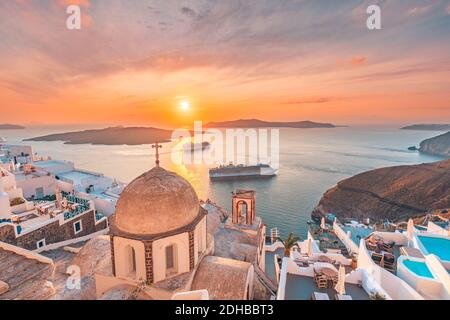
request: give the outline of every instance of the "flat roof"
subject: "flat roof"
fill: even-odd
[[[311,297],[314,292],[318,292],[328,294],[330,300],[334,300],[337,293],[333,288],[321,289],[317,288],[316,284],[313,277],[304,276],[287,273],[286,285],[285,292],[285,300],[311,300]],[[370,300],[369,296],[363,288],[355,284],[346,283],[345,286],[346,291],[346,295],[350,295],[353,300]]]
[[[81,181],[81,179],[88,178],[102,178],[100,177],[102,176],[89,173],[76,170],[73,170],[73,171],[62,173],[56,174],[60,177],[64,177],[63,178],[69,179],[75,182],[76,181]]]
[[[64,161],[60,160],[46,160],[44,161],[38,161],[33,163],[34,166],[42,167],[46,168],[59,165],[68,165],[68,163]]]

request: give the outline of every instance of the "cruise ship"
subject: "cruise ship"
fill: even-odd
[[[183,145],[183,148],[185,152],[194,152],[198,150],[203,150],[207,149],[210,145],[210,143],[205,141],[206,142],[198,143],[187,143]]]
[[[216,179],[239,178],[262,178],[275,176],[278,172],[278,169],[273,169],[270,165],[266,164],[250,165],[249,166],[243,165],[235,165],[231,162],[229,165],[225,165],[209,169],[209,175],[210,179]]]

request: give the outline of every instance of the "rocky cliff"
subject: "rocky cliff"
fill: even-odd
[[[448,157],[450,158],[450,131],[446,133],[439,136],[428,139],[421,142],[419,151],[424,153],[441,156]]]
[[[409,166],[388,167],[374,170],[363,173],[342,181],[326,192],[313,212],[312,216],[320,216],[328,213],[332,213],[341,218],[355,218],[359,219],[368,217],[376,221],[386,218],[395,221],[402,220],[412,216],[419,215],[429,210],[441,209],[450,207],[450,159],[439,162]]]

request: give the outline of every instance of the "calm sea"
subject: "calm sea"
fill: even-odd
[[[343,127],[332,129],[281,129],[280,134],[280,170],[278,176],[267,180],[254,180],[210,182],[208,176],[208,168],[204,166],[179,166],[172,163],[169,152],[171,145],[164,145],[161,163],[165,168],[179,173],[190,181],[202,199],[209,198],[229,210],[231,201],[230,194],[234,188],[249,188],[257,191],[257,214],[262,217],[268,228],[278,227],[283,235],[292,232],[305,237],[310,213],[325,191],[335,185],[338,181],[364,171],[381,167],[414,164],[437,161],[442,159],[407,150],[409,146],[417,145],[423,140],[440,134],[440,132],[422,131],[411,131],[388,128]],[[22,139],[53,133],[66,132],[70,130],[77,130],[81,128],[35,128],[21,130],[0,130],[0,137],[5,137],[9,143],[32,145],[39,155],[49,155],[55,159],[73,160],[78,168],[100,172],[124,182],[128,182],[152,167],[154,163],[153,151],[148,145],[134,146],[114,146],[66,145],[61,142],[23,142]]]

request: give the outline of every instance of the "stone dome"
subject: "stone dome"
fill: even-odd
[[[140,235],[151,235],[163,233],[175,230],[188,225],[196,219],[199,213],[200,207],[198,196],[193,188],[187,180],[173,172],[167,171],[160,167],[155,167],[134,180],[123,190],[117,203],[114,223],[117,228],[126,233]]]

